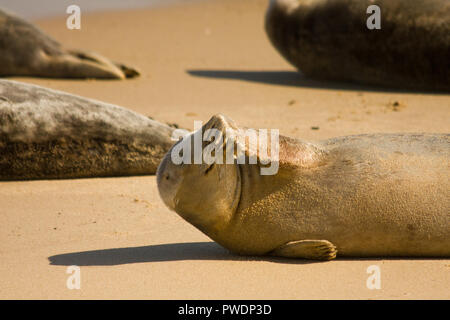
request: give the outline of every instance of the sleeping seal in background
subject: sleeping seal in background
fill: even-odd
[[[288,0],[271,0],[266,16],[266,31],[271,42],[284,58],[309,77],[321,80],[348,81],[363,84],[402,88],[450,91],[450,1],[446,0]],[[367,10],[370,5],[378,5],[381,10],[381,29],[368,30],[366,23],[371,14],[367,14]]]
[[[0,76],[29,76],[55,78],[88,78],[121,79],[135,77],[139,75],[138,71],[121,64],[114,63],[103,57],[93,52],[86,52],[75,50],[66,50],[60,44],[33,25],[14,15],[6,12],[0,9]]]
[[[279,136],[279,171],[273,175],[261,175],[259,161],[255,164],[193,164],[174,164],[170,151],[163,159],[157,171],[157,180],[160,196],[167,206],[218,243],[235,253],[246,255],[272,255],[284,257],[326,260],[339,256],[369,257],[396,256],[427,257],[450,257],[450,177],[450,134],[369,134],[343,137],[312,143],[286,137]],[[233,121],[218,114],[203,126],[201,134],[212,128],[223,133],[230,128],[239,134]],[[229,147],[226,139],[218,139],[216,143],[225,150]],[[253,155],[244,147],[247,158]],[[179,144],[190,140],[182,140],[174,145],[172,150]],[[260,156],[261,150],[252,156]]]
[[[12,81],[0,80],[0,180],[42,179],[59,178],[73,178],[154,174],[161,159],[173,144],[171,137],[173,129],[168,126],[126,109],[113,105],[33,85]]]

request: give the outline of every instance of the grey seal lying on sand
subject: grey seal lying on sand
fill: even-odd
[[[336,254],[343,256],[366,257],[373,256],[450,257],[450,181],[449,176],[450,134],[371,134],[341,137],[315,143],[279,136],[279,169],[276,175],[260,175],[260,164],[235,164],[175,164],[171,159],[171,151],[164,157],[157,171],[157,181],[160,195],[166,205],[218,243],[235,253],[246,255],[272,255],[284,257],[326,260],[335,258]],[[224,133],[230,128],[239,135],[238,128],[233,121],[218,114],[202,127],[203,133],[212,128]],[[216,142],[220,148],[228,149],[227,138]],[[253,156],[249,149],[244,149],[247,157]],[[182,140],[173,146],[172,150],[179,144],[190,140]]]
[[[132,68],[121,64],[114,63],[104,57],[92,52],[85,52],[77,50],[66,50],[60,44],[33,25],[14,15],[6,12],[0,9],[0,76],[30,76],[56,78],[90,78],[119,79],[130,78],[138,76],[139,72]]]
[[[321,80],[349,81],[364,84],[413,89],[438,90],[450,91],[450,1],[445,0],[287,0],[271,0],[266,17],[266,31],[272,43],[282,56],[307,76]],[[377,5],[381,10],[381,29],[369,30],[365,24],[370,15],[366,13],[369,5]]]
[[[68,178],[154,174],[160,161],[173,143],[171,139],[173,128],[121,107],[33,85],[0,79],[0,180]]]

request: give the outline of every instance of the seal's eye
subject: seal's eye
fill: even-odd
[[[204,173],[205,175],[208,174],[209,171],[214,167],[215,163],[214,161],[205,171]]]

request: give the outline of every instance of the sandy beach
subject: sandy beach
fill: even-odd
[[[328,262],[235,256],[222,248],[167,208],[159,197],[154,176],[46,181],[0,182],[0,299],[450,299],[450,259],[338,259]],[[419,132],[448,133],[450,126],[450,95],[442,93],[397,91],[339,83],[323,83],[304,78],[275,51],[264,33],[264,16],[268,0],[201,0],[158,7],[82,14],[82,30],[67,30],[64,12],[58,17],[32,21],[67,47],[89,49],[138,68],[142,77],[126,81],[74,80],[56,80],[29,78],[11,78],[120,105],[166,123],[193,130],[194,120],[207,121],[213,114],[223,113],[245,127],[280,129],[281,134],[312,141],[353,134],[384,132]],[[371,290],[366,287],[367,267],[378,265],[381,271],[381,290]],[[68,290],[66,268],[72,265],[81,267],[81,290]]]

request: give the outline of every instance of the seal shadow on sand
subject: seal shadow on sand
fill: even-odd
[[[326,261],[284,258],[265,256],[242,256],[236,255],[223,248],[215,242],[191,242],[187,243],[180,243],[162,244],[136,247],[105,249],[70,253],[55,255],[48,258],[50,265],[65,266],[77,265],[78,266],[110,266],[126,264],[139,263],[166,262],[170,261],[207,260],[252,261],[271,262],[285,264],[312,264],[339,261],[370,261],[393,260],[437,260],[432,258],[411,258],[401,257],[397,258],[393,257],[385,258],[345,258],[339,257],[332,261]]]
[[[300,72],[296,71],[279,70],[271,71],[251,71],[210,69],[212,70],[185,70],[188,74],[195,77],[199,77],[215,79],[220,79],[237,80],[275,85],[320,89],[341,90],[354,91],[380,92],[401,93],[432,94],[439,94],[446,95],[449,93],[444,91],[422,90],[414,90],[397,88],[364,85],[348,82],[326,81],[313,80],[305,76]]]
[[[136,247],[105,249],[70,253],[55,255],[48,258],[50,265],[68,266],[72,265],[83,266],[109,266],[136,263],[145,263],[175,261],[192,260],[216,260],[245,261],[267,261],[272,262],[302,264],[319,263],[323,261],[292,259],[274,257],[263,257],[241,256],[233,254],[214,242],[191,242],[189,243],[180,243],[162,244]]]

